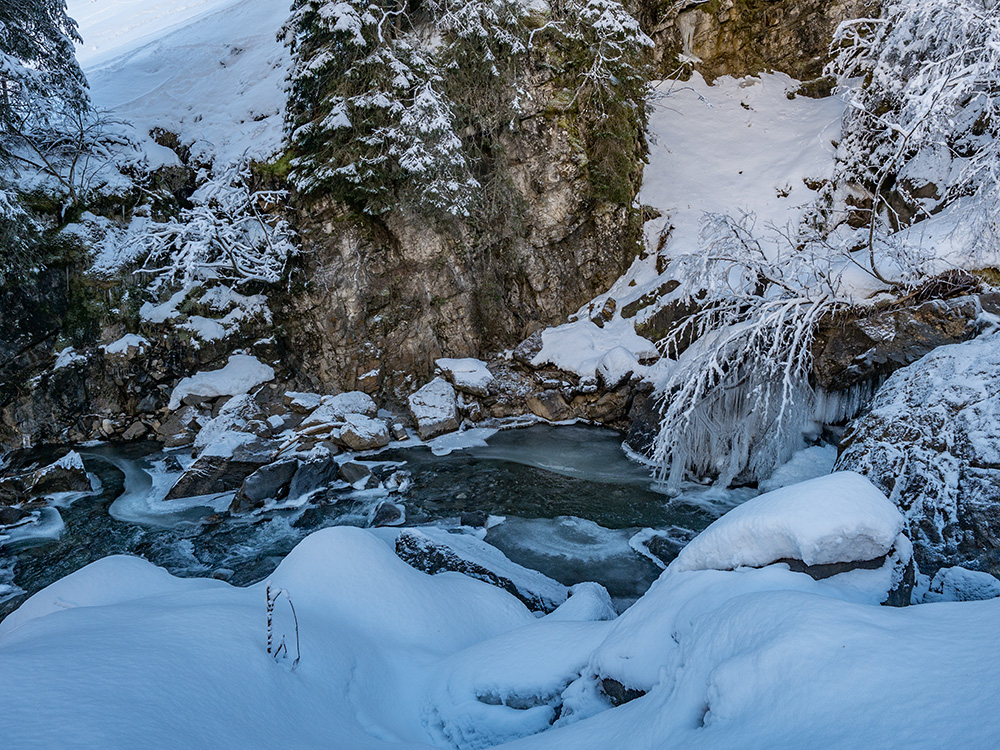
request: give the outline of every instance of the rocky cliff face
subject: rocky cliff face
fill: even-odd
[[[294,363],[310,387],[353,389],[386,393],[410,390],[432,372],[435,357],[475,356],[513,346],[538,327],[557,323],[609,286],[625,270],[639,249],[641,227],[638,213],[630,204],[608,201],[597,194],[583,141],[584,118],[568,116],[553,102],[558,92],[535,72],[529,79],[521,116],[504,140],[506,174],[489,176],[509,180],[511,210],[494,219],[504,226],[484,227],[468,222],[436,223],[398,208],[378,219],[354,214],[341,204],[321,200],[300,206],[300,228],[303,246],[300,282],[285,298],[279,316]],[[641,131],[625,135],[630,158],[621,171],[635,193],[639,188],[645,144]]]
[[[828,47],[834,31],[843,20],[865,16],[879,5],[874,0],[669,0],[661,3],[643,3],[642,17],[656,45],[657,64],[661,75],[668,76],[676,72],[682,59],[710,80],[722,75],[751,75],[768,69],[784,72],[804,82],[819,78],[828,57]]]

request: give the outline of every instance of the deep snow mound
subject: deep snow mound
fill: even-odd
[[[810,566],[874,560],[887,555],[904,525],[901,513],[869,480],[853,472],[838,472],[776,490],[757,497],[735,508],[713,523],[684,548],[670,567],[676,571],[713,569],[730,570],[740,567],[762,567],[780,560],[799,560]]]

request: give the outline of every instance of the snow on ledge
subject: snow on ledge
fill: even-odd
[[[208,398],[241,395],[260,385],[273,379],[275,375],[273,368],[261,362],[254,356],[238,354],[234,354],[229,359],[227,364],[219,370],[197,373],[180,381],[171,394],[168,407],[171,411],[177,409],[186,396],[196,396]]]
[[[762,567],[783,559],[798,559],[809,565],[874,560],[886,554],[903,528],[904,520],[897,508],[866,478],[854,472],[837,472],[832,474],[785,487],[757,497],[735,508],[713,523],[684,548],[670,566],[670,570],[731,570],[740,567]]]

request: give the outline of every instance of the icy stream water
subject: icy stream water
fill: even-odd
[[[387,498],[406,507],[406,526],[434,525],[457,529],[462,512],[480,511],[495,518],[485,538],[515,561],[568,584],[592,579],[604,584],[622,606],[642,594],[659,574],[660,569],[628,544],[640,529],[680,527],[696,532],[734,505],[755,494],[753,490],[727,490],[693,485],[675,499],[657,492],[647,469],[624,456],[620,435],[610,430],[579,426],[536,426],[496,433],[483,444],[439,456],[424,446],[395,448],[364,459],[382,479],[402,469],[411,479],[403,492],[379,488],[358,490],[339,483],[325,494],[324,502],[273,510],[252,516],[232,516],[224,512],[233,493],[192,501],[165,501],[161,499],[189,457],[185,451],[164,451],[155,443],[109,444],[80,450],[87,470],[101,482],[99,492],[48,509],[44,533],[7,541],[0,551],[0,619],[14,609],[28,595],[95,560],[111,554],[137,554],[179,576],[219,576],[241,586],[264,579],[304,535],[330,525],[368,526],[372,508]]]

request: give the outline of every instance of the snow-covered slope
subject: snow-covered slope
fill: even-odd
[[[170,153],[151,142],[149,132],[155,128],[178,135],[197,162],[233,162],[244,156],[262,161],[273,156],[281,147],[285,76],[288,63],[288,53],[276,37],[289,12],[289,0],[70,0],[68,10],[77,21],[84,41],[78,53],[89,80],[94,104],[133,124],[153,166],[173,161]]]
[[[652,343],[634,334],[634,322],[643,318],[622,319],[621,308],[654,292],[674,277],[675,269],[657,270],[657,257],[669,258],[699,252],[699,230],[705,213],[753,214],[762,236],[773,226],[781,230],[798,224],[821,183],[833,177],[836,146],[844,105],[840,98],[789,97],[799,84],[783,73],[768,73],[741,79],[724,76],[709,86],[697,72],[687,83],[664,81],[658,84],[648,128],[650,155],[638,201],[654,208],[662,215],[646,224],[647,257],[638,260],[610,289],[578,313],[579,319],[543,333],[544,347],[535,359],[536,363],[548,362],[583,376],[593,376],[602,355],[621,345],[641,359],[654,349]],[[615,299],[619,313],[601,329],[589,320],[588,310],[600,310],[608,299]]]

